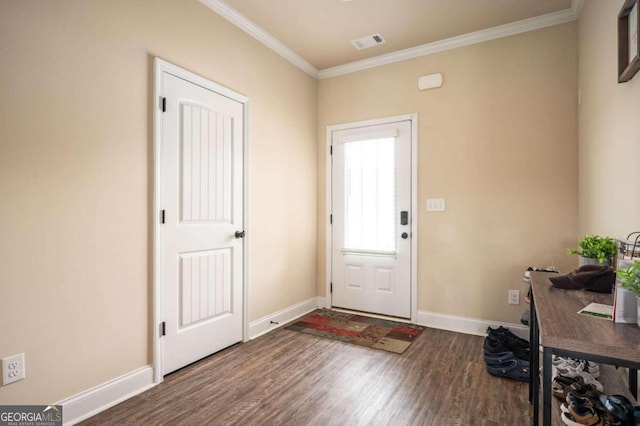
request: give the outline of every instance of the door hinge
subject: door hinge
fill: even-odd
[[[166,322],[163,321],[160,325],[160,336],[165,336],[166,334]]]
[[[330,286],[330,293],[334,292],[333,291],[333,284],[331,281]]]
[[[160,215],[160,223],[163,224],[165,223],[165,210],[161,210]]]
[[[330,224],[332,224],[332,214],[330,214]]]
[[[330,145],[330,155],[334,154],[333,153],[333,147],[334,146]]]
[[[161,108],[162,112],[166,112],[166,97],[162,97],[161,102]]]

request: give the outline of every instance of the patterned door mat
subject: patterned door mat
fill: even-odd
[[[379,349],[400,354],[404,352],[422,332],[425,327],[411,324],[353,314],[338,312],[326,309],[318,309],[284,328],[291,330],[342,341],[372,348]]]

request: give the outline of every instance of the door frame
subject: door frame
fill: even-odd
[[[205,78],[159,58],[154,57],[154,81],[153,104],[154,116],[153,131],[153,204],[149,220],[152,222],[153,250],[152,282],[153,292],[152,325],[150,329],[153,354],[153,379],[156,384],[163,382],[163,357],[161,339],[161,324],[163,320],[162,303],[161,262],[160,252],[162,237],[160,220],[161,194],[161,165],[162,119],[161,103],[162,87],[162,74],[166,72],[243,104],[243,228],[246,234],[243,240],[243,255],[242,310],[242,338],[243,342],[248,341],[249,336],[248,327],[249,251],[250,233],[248,228],[250,223],[249,216],[249,99],[245,96]]]
[[[332,174],[333,164],[331,152],[332,140],[332,133],[336,131],[376,125],[387,124],[402,121],[410,121],[411,135],[411,253],[410,269],[411,323],[417,323],[417,256],[418,222],[417,181],[418,139],[418,113],[400,115],[326,126],[326,164],[325,168],[326,182],[325,196],[326,204],[325,210],[326,216],[325,241],[326,285],[325,289],[326,299],[326,307],[331,309],[332,305],[331,283],[332,279],[332,225],[330,219],[332,212]]]

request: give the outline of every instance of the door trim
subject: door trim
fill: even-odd
[[[332,226],[330,222],[330,216],[332,212],[332,158],[331,154],[332,132],[360,127],[392,123],[402,121],[410,121],[411,133],[411,233],[411,265],[410,269],[411,281],[410,285],[411,303],[411,322],[415,324],[417,320],[417,256],[418,224],[417,178],[418,152],[418,137],[417,133],[418,125],[418,113],[401,115],[327,126],[326,131],[326,141],[325,151],[326,155],[325,178],[325,211],[326,215],[325,238],[326,242],[325,251],[326,274],[325,291],[327,309],[332,307],[331,281],[332,277]]]
[[[160,253],[161,241],[160,211],[161,201],[160,197],[161,191],[161,148],[162,126],[161,116],[162,74],[166,72],[229,98],[243,104],[243,223],[246,234],[243,244],[243,265],[242,300],[243,313],[242,318],[243,342],[249,340],[248,317],[249,261],[249,246],[251,235],[249,228],[249,117],[249,99],[245,96],[191,72],[156,57],[154,61],[154,81],[153,104],[154,116],[153,131],[153,204],[150,216],[153,240],[152,293],[152,324],[150,328],[153,357],[153,382],[157,384],[163,382],[163,358],[160,329],[163,318],[162,305],[162,293]]]

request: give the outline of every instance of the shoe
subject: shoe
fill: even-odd
[[[564,402],[567,398],[568,393],[573,392],[571,393],[582,395],[585,393],[585,385],[583,377],[567,377],[559,375],[554,377],[552,383],[552,395]]]
[[[509,329],[500,325],[496,330],[490,327],[487,328],[487,332],[489,336],[495,337],[502,341],[509,346],[517,346],[525,348],[529,348],[529,342],[526,340],[521,338],[516,335]]]
[[[485,339],[485,352],[495,353],[502,352],[513,352],[516,358],[524,360],[529,360],[529,342],[515,335],[507,328],[501,326],[495,329],[488,327],[487,331],[488,335]]]
[[[577,364],[576,369],[577,367],[578,371],[583,371],[588,373],[594,377],[594,378],[598,378],[599,376],[599,365],[593,361],[589,361],[580,359],[578,361],[577,359]]]
[[[575,378],[576,377],[581,377],[584,381],[586,385],[590,385],[600,392],[604,391],[603,390],[603,386],[601,382],[600,382],[596,379],[591,374],[584,371],[577,371]]]
[[[597,416],[597,419],[594,418],[582,420],[588,423],[582,423],[577,421],[570,412],[564,412],[561,414],[563,422],[568,425],[576,425],[580,426],[584,425],[603,426],[630,426],[633,424],[625,423],[614,417],[608,413],[603,411],[599,411],[598,409],[594,409]],[[594,421],[597,421],[597,423],[589,423]]]
[[[504,365],[508,364],[511,360],[516,359],[514,353],[509,351],[510,352],[494,353],[490,353],[484,352],[484,360],[487,365],[498,366]],[[523,366],[529,368],[529,361],[524,360],[520,360]]]
[[[594,408],[593,401],[587,397],[577,395],[572,392],[568,392],[566,398],[566,402],[561,405],[561,412],[569,412],[569,406],[572,404],[580,406],[585,406]]]
[[[524,365],[523,361],[518,359],[514,358],[503,365],[497,366],[487,364],[486,368],[488,373],[494,376],[508,378],[518,381],[525,382],[529,381],[529,367]]]
[[[552,395],[566,403],[569,392],[582,397],[586,397],[592,400],[594,406],[598,407],[600,404],[599,400],[602,394],[602,391],[592,384],[586,384],[582,376],[573,377],[573,378],[560,375],[553,379],[552,386]]]
[[[553,355],[552,361],[552,365],[558,373],[564,376],[573,377],[583,372],[587,373],[593,378],[599,377],[599,366],[597,363],[576,358],[570,358]]]
[[[494,354],[498,353],[511,352],[513,353],[515,357],[521,360],[528,361],[529,359],[529,347],[525,348],[518,346],[514,345],[510,345],[506,343],[502,339],[489,335],[484,339],[483,349],[485,353]]]
[[[596,379],[590,374],[584,371],[578,371],[571,369],[563,370],[552,366],[552,377],[578,378],[580,378],[585,385],[589,385],[599,392],[603,392],[603,385]]]
[[[621,395],[601,395],[600,400],[606,412],[624,424],[629,424],[634,421],[634,407],[628,399]]]
[[[484,353],[490,353],[494,354],[499,353],[512,352],[498,339],[491,336],[487,336],[484,340],[483,347]]]
[[[574,404],[570,404],[567,412],[563,412],[561,415],[562,420],[566,425],[573,426],[580,426],[584,425],[591,426],[601,426],[606,424],[598,414],[592,407],[580,406]]]

